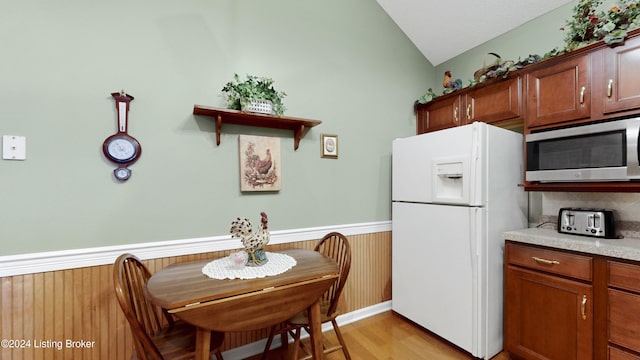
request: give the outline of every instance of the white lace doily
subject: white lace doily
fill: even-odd
[[[268,276],[278,275],[287,271],[297,264],[296,260],[289,255],[278,253],[265,252],[268,262],[261,266],[245,266],[239,269],[235,268],[232,260],[227,256],[207,263],[202,269],[202,273],[211,278],[218,279],[245,279],[262,278]]]

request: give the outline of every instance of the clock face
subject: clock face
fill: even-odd
[[[113,135],[105,140],[103,146],[103,150],[106,156],[112,161],[119,163],[128,163],[136,160],[140,153],[140,145],[135,139],[127,135]]]

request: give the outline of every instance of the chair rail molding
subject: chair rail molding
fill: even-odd
[[[0,256],[0,277],[69,269],[109,264],[113,263],[118,256],[125,252],[131,252],[142,260],[228,250],[240,248],[238,239],[232,239],[229,235],[198,238],[151,242],[123,245],[54,251],[4,256]],[[383,221],[307,228],[271,231],[269,244],[280,244],[310,240],[319,239],[329,232],[335,231],[340,232],[346,236],[391,231],[391,220]]]

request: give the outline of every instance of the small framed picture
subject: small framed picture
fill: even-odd
[[[338,136],[329,134],[321,134],[321,157],[326,158],[338,158]]]

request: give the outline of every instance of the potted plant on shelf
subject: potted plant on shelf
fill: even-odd
[[[282,99],[286,96],[285,92],[275,90],[273,86],[274,81],[270,78],[247,75],[246,80],[241,82],[238,75],[234,73],[234,80],[229,82],[221,90],[226,94],[227,106],[229,109],[272,114],[282,116],[286,109],[283,103]]]

